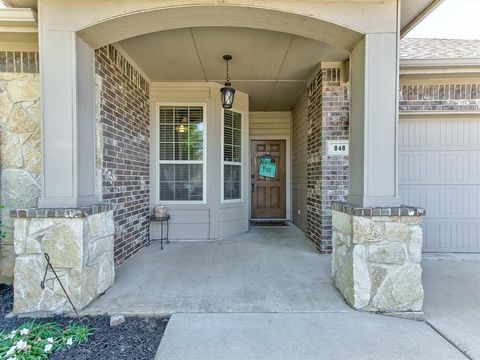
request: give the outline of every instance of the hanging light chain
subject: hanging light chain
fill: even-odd
[[[225,54],[223,57],[223,58],[226,62],[226,81],[228,82],[230,81],[229,72],[229,61],[232,60],[232,56],[228,54]]]
[[[227,82],[230,81],[229,74],[229,60],[226,60],[227,65],[226,66],[226,71],[227,75],[226,76],[226,80]]]

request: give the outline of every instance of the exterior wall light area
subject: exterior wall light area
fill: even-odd
[[[222,107],[225,109],[231,109],[233,105],[234,99],[235,90],[231,85],[229,77],[229,61],[232,60],[232,56],[227,54],[223,56],[223,59],[227,62],[226,69],[226,81],[223,88],[220,90],[221,94]]]

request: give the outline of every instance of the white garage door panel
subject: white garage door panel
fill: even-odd
[[[413,205],[426,208],[428,218],[458,219],[480,219],[480,185],[465,185],[461,186],[457,185],[453,186],[439,185],[422,185],[420,186],[405,184],[400,185],[400,196],[404,204]]]
[[[480,182],[480,174],[479,169],[480,165],[479,150],[470,151],[462,150],[454,150],[446,151],[439,149],[434,150],[426,149],[409,150],[400,148],[399,157],[399,176],[403,184],[444,184],[448,185],[459,184],[475,184]]]
[[[417,119],[405,119],[400,121],[401,125],[402,131],[399,135],[399,147],[411,150],[416,149],[425,149],[440,148],[444,150],[480,148],[480,126],[479,119],[469,119],[431,118]]]
[[[478,234],[480,226],[480,221],[476,220],[469,221],[471,220],[446,221],[442,219],[432,219],[426,218],[423,225],[424,231],[424,251],[447,252],[471,252],[478,251],[480,247]]]
[[[424,251],[435,252],[480,252],[480,115],[472,119],[439,118],[421,119],[401,119],[399,127],[399,169],[400,195],[404,204],[419,206],[427,209],[427,215],[424,219]]]

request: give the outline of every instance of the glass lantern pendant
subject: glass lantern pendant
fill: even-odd
[[[232,56],[230,55],[224,55],[223,58],[227,63],[226,68],[226,81],[223,88],[220,90],[221,94],[222,107],[225,109],[231,109],[233,105],[234,99],[235,90],[231,85],[228,72],[229,68],[228,69],[229,62],[232,58]]]

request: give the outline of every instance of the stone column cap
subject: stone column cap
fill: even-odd
[[[96,214],[113,210],[115,204],[104,203],[106,204],[96,204],[84,207],[72,208],[38,208],[18,209],[10,210],[10,217],[13,218],[81,218]]]
[[[332,202],[331,209],[355,216],[425,216],[427,211],[423,208],[413,206],[403,205],[399,207],[359,207],[349,203],[345,202]]]

